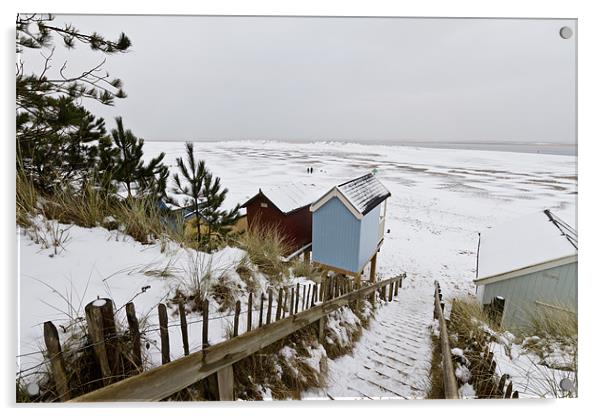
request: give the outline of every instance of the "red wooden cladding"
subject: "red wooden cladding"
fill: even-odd
[[[312,216],[308,206],[298,209],[287,214],[283,213],[267,198],[263,194],[259,194],[246,204],[247,218],[249,226],[261,226],[278,227],[287,240],[290,245],[287,255],[292,253],[301,247],[311,242],[312,238]]]

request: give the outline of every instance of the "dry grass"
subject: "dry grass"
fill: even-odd
[[[132,199],[118,202],[110,212],[111,212],[118,222],[123,228],[123,232],[131,236],[136,240],[145,244],[153,242],[162,236],[170,232],[161,220],[161,216],[153,201],[149,199]]]
[[[528,327],[521,332],[527,335],[536,335],[545,338],[561,340],[577,340],[578,326],[577,315],[568,307],[562,307],[550,308],[543,307],[524,313],[528,318]]]
[[[575,382],[577,378],[578,348],[578,329],[577,316],[567,308],[542,308],[528,314],[529,318],[529,326],[518,334],[524,338],[522,346],[535,354],[543,361],[540,362],[546,362],[549,356],[556,353],[560,350],[570,358],[570,362],[566,362],[561,365],[546,364],[548,367],[575,373]]]
[[[48,219],[52,219],[64,224],[73,224],[87,228],[101,226],[110,229],[119,229],[145,245],[168,236],[171,240],[181,243],[186,243],[182,226],[168,227],[163,220],[154,200],[145,198],[134,198],[123,200],[107,194],[101,190],[88,183],[78,190],[68,187],[57,190],[51,195],[40,195],[31,182],[22,173],[18,173],[16,184],[16,215],[17,223],[25,227],[31,226],[31,217],[41,215]]]
[[[451,348],[456,347],[462,349],[465,358],[470,363],[471,383],[479,398],[495,397],[497,387],[499,380],[495,373],[490,370],[489,364],[486,360],[486,354],[489,350],[488,345],[492,338],[490,334],[483,330],[483,324],[493,326],[479,303],[474,298],[462,298],[454,300],[450,317],[449,331]],[[458,361],[458,357],[452,356],[457,364],[464,364]]]
[[[294,277],[304,277],[318,284],[321,280],[321,273],[319,269],[314,266],[311,262],[306,262],[299,258],[295,258],[292,262],[290,266],[290,271]]]
[[[283,281],[287,268],[285,264],[282,260],[283,256],[289,251],[290,245],[277,227],[273,226],[266,226],[252,225],[247,232],[240,236],[238,242],[241,248],[248,252],[248,256],[250,261],[257,266],[260,271],[267,275],[272,282],[278,283]]]
[[[22,171],[17,170],[16,181],[16,220],[19,225],[26,227],[31,225],[30,216],[36,211],[38,204],[38,194],[32,182],[26,177]]]
[[[248,255],[247,255],[241,259],[235,270],[247,287],[247,291],[255,293],[260,289],[260,285],[256,278],[256,274],[254,270],[250,259]]]
[[[432,347],[431,365],[429,373],[429,386],[427,394],[427,399],[445,399],[445,391],[443,377],[443,373],[442,356],[440,340],[436,335],[432,335],[431,339]]]
[[[173,300],[176,304],[182,302],[188,305],[190,310],[194,312],[202,312],[203,302],[208,297],[211,290],[211,283],[213,275],[219,272],[213,267],[211,257],[198,253],[190,254],[185,264],[182,277],[180,277],[179,286]]]
[[[45,197],[45,201],[43,205],[42,214],[48,218],[57,220],[62,223],[72,223],[84,227],[93,227],[102,225],[103,221],[110,213],[112,205],[111,199],[90,185],[88,185],[78,191],[69,188],[65,188],[58,190],[53,194]]]
[[[530,353],[534,353],[534,357],[528,356],[523,360],[512,361],[512,372],[521,376],[522,383],[520,389],[536,396],[557,397],[571,397],[577,393],[560,391],[559,382],[562,377],[570,378],[577,385],[577,323],[575,315],[559,308],[526,312],[522,315],[527,317],[528,326],[513,329],[513,333],[516,337],[512,342]],[[489,353],[488,344],[493,341],[506,347],[506,355],[510,356],[510,347],[502,336],[506,330],[489,322],[479,303],[472,299],[454,300],[451,318],[450,330],[452,346],[461,348],[470,363],[471,381],[479,397],[500,397],[497,389],[498,377],[490,372],[484,359],[485,353]],[[557,356],[561,351],[571,362],[561,361],[562,367],[554,361],[547,362],[549,357]],[[485,329],[485,325],[496,330]]]

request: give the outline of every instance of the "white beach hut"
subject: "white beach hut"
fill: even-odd
[[[575,313],[577,306],[577,235],[573,221],[566,221],[549,211],[545,210],[503,224],[479,234],[479,246],[477,256],[477,295],[482,304],[490,304],[497,297],[504,299],[503,324],[508,327],[523,326],[529,324],[532,318],[545,311],[558,310]]]

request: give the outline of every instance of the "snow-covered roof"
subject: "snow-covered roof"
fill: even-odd
[[[309,205],[315,201],[322,193],[324,189],[314,184],[298,183],[292,183],[284,185],[277,185],[259,189],[259,193],[243,204],[242,207],[245,207],[259,195],[263,195],[269,200],[282,212],[286,214]]]
[[[577,255],[576,231],[566,223],[561,225],[556,217],[549,210],[537,212],[499,225],[480,234],[478,256],[477,281],[508,273]]]
[[[333,197],[337,197],[359,218],[368,213],[386,199],[392,195],[377,178],[371,173],[362,176],[335,186],[314,203],[311,208],[313,212],[318,209],[325,203]]]
[[[384,186],[372,173],[368,173],[368,174],[336,186],[340,191],[359,212],[364,215],[370,211],[391,195],[389,191]]]

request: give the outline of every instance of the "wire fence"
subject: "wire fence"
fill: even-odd
[[[121,333],[106,338],[102,341],[95,343],[87,343],[83,346],[78,348],[70,348],[66,351],[62,351],[62,355],[67,358],[83,352],[90,348],[93,348],[101,343],[122,338],[127,335],[128,331],[123,329]],[[51,356],[32,366],[24,369],[19,369],[16,373],[16,378],[25,378],[37,373],[46,373],[46,370],[42,371],[34,371],[46,365],[49,365],[54,357]],[[161,324],[146,324],[145,328],[140,331],[140,335],[144,336],[156,333],[161,331]],[[208,321],[221,320],[233,317],[238,314],[232,312],[230,313],[213,314],[208,316]],[[47,356],[46,350],[40,350],[27,353],[16,355],[16,359],[38,355]],[[181,322],[179,318],[168,321],[167,328],[181,327]],[[204,323],[202,317],[194,320],[187,321],[187,326]],[[147,314],[143,315],[143,319],[147,319],[151,312],[156,309],[162,302],[158,302],[154,306],[150,308]],[[72,325],[85,324],[85,319],[80,317],[73,320]],[[283,286],[283,290],[290,290],[296,288],[296,284]],[[251,312],[261,312],[261,306],[255,306],[251,308]],[[238,315],[246,315],[249,311],[249,307],[240,311]],[[88,338],[87,334],[83,330],[82,340]],[[272,306],[272,312],[277,309],[276,301]],[[306,289],[316,284],[305,284]],[[114,311],[116,313],[123,309],[125,305]],[[195,351],[203,349],[201,344]],[[268,297],[262,293],[265,301]],[[265,310],[269,307],[265,305],[262,310]],[[38,325],[42,326],[43,322]],[[283,306],[288,307],[288,305]]]

